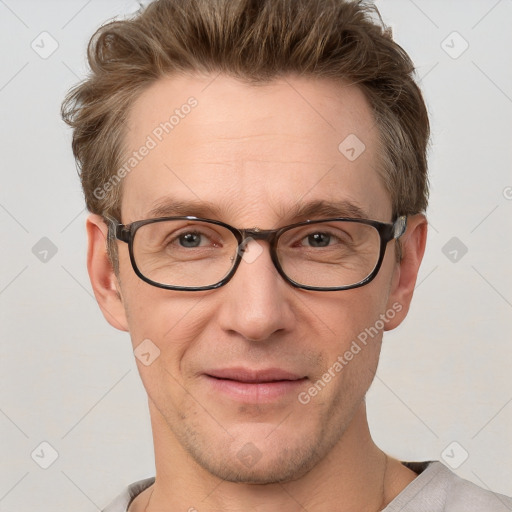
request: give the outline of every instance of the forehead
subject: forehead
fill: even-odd
[[[122,219],[127,222],[150,217],[151,212],[167,203],[209,204],[213,215],[227,222],[275,225],[289,211],[296,211],[308,203],[341,202],[367,213],[372,218],[390,221],[391,203],[378,172],[378,132],[366,98],[359,88],[331,81],[289,76],[261,85],[250,85],[224,75],[200,76],[187,75],[160,79],[143,92],[134,103],[129,114],[125,161],[126,176],[123,180]]]

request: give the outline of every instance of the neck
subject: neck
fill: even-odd
[[[393,459],[389,459],[372,441],[367,422],[365,403],[361,404],[342,437],[330,452],[310,471],[294,480],[272,484],[259,485],[224,481],[213,475],[197,464],[188,454],[174,436],[161,415],[150,402],[150,409],[155,450],[156,476],[155,484],[145,499],[147,512],[157,512],[175,510],[222,510],[228,512],[242,510],[264,512],[279,510],[283,512],[295,512],[306,509],[310,512],[329,510],[344,512],[355,510],[363,512],[376,512],[383,509],[416,475]]]

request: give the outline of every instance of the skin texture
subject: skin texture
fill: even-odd
[[[160,355],[149,367],[137,362],[148,397],[155,448],[156,484],[134,501],[130,510],[148,510],[182,510],[265,511],[381,510],[417,475],[383,453],[372,441],[367,423],[364,397],[377,369],[383,329],[307,404],[300,403],[296,395],[318,381],[366,327],[374,326],[380,315],[399,304],[401,310],[383,328],[395,329],[407,314],[425,244],[427,223],[423,215],[409,216],[407,233],[402,238],[404,257],[400,265],[395,259],[395,242],[390,242],[379,274],[369,285],[349,291],[315,292],[293,288],[281,278],[272,264],[266,242],[258,242],[263,251],[251,264],[243,261],[232,280],[220,289],[201,292],[168,291],[147,285],[133,273],[126,244],[119,241],[119,279],[115,276],[105,252],[106,227],[100,217],[92,214],[87,221],[89,241],[88,269],[96,297],[107,320],[118,329],[129,331],[134,348],[148,338],[160,349]],[[138,149],[155,128],[193,95],[199,104],[123,179],[122,224],[152,217],[151,210],[166,200],[212,204],[211,213],[191,208],[188,215],[206,215],[241,228],[271,229],[305,219],[291,216],[295,207],[314,201],[349,202],[366,212],[369,219],[391,222],[391,200],[378,174],[378,135],[367,100],[357,87],[291,76],[264,85],[248,85],[226,76],[187,76],[160,79],[137,99],[130,114],[126,144],[129,153]],[[209,370],[230,367],[281,368],[306,378],[297,389],[272,401],[245,402],[214,391],[204,374]],[[355,134],[367,147],[355,161],[349,161],[337,148],[349,134]],[[243,448],[257,454],[255,463],[247,464],[239,454]]]

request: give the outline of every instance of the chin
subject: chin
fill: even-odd
[[[282,460],[272,463],[262,464],[260,460],[253,468],[245,467],[237,461],[237,462],[226,460],[223,460],[220,465],[218,460],[214,465],[208,465],[207,461],[203,461],[205,469],[213,475],[223,480],[235,483],[240,483],[260,485],[265,485],[289,482],[300,478],[310,470],[314,466],[314,462],[306,463],[299,467],[295,463],[290,460]]]
[[[253,443],[248,442],[234,452],[231,448],[204,451],[197,446],[187,446],[186,448],[189,454],[200,466],[211,474],[223,480],[235,483],[258,484],[272,484],[288,482],[299,479],[307,473],[318,463],[320,456],[315,446],[280,446],[279,448],[267,446],[264,450],[260,451]]]

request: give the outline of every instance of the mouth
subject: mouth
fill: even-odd
[[[258,403],[271,402],[284,399],[293,393],[298,393],[298,389],[305,384],[307,377],[281,369],[273,368],[258,370],[252,370],[247,368],[237,367],[212,370],[204,374],[210,387],[214,391],[237,401]]]

